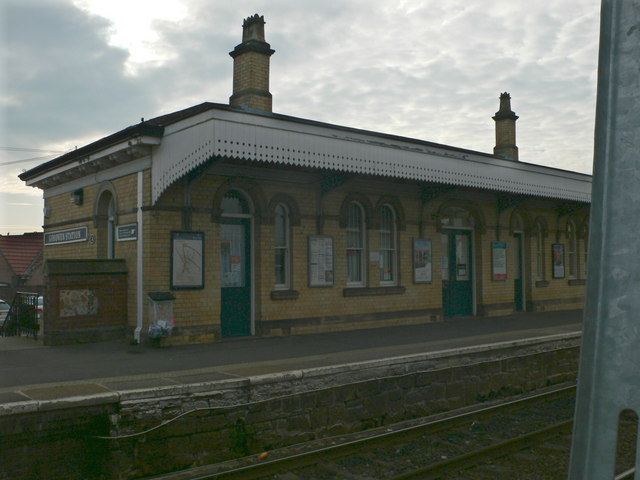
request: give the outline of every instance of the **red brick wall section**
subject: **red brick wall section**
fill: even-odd
[[[124,260],[46,260],[45,275],[46,292],[45,299],[43,335],[45,345],[53,345],[101,341],[115,339],[124,339],[127,322],[127,268]]]

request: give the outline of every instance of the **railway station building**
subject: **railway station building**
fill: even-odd
[[[518,311],[539,311],[581,308],[584,297],[591,176],[519,161],[516,140],[516,120],[508,93],[501,94],[495,119],[496,145],[490,154],[420,140],[341,126],[273,113],[269,86],[269,60],[274,51],[264,38],[264,19],[256,15],[244,21],[242,42],[233,50],[233,89],[229,104],[204,103],[135,124],[20,174],[25,184],[42,189],[45,201],[44,260],[47,286],[44,335],[46,344],[118,338],[144,342],[157,337],[170,344],[212,342],[231,337],[288,335],[440,321],[447,317],[508,315]]]

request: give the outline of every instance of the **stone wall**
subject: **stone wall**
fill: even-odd
[[[202,383],[122,392],[112,392],[55,403],[43,401],[0,406],[1,456],[6,478],[44,478],[52,479],[96,478],[131,479],[212,463],[309,440],[356,431],[457,408],[495,398],[505,397],[575,380],[578,366],[580,336],[567,334],[544,340],[536,339],[373,361]],[[55,452],[55,458],[47,458],[48,451]]]
[[[58,401],[38,402],[38,406],[30,402],[12,404],[8,412],[5,404],[0,406],[0,479],[32,480],[47,479],[89,479],[110,478],[109,460],[110,452],[94,436],[108,434],[110,416],[117,406],[117,394],[112,394],[84,401]]]

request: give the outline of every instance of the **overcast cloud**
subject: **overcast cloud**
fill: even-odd
[[[4,73],[0,102],[0,164],[4,163],[0,175],[0,233],[41,230],[42,218],[41,191],[23,185],[16,175],[56,155],[35,150],[68,151],[139,121],[207,101],[227,103],[231,92],[232,59],[227,55],[241,39],[242,19],[257,12],[265,16],[267,40],[276,51],[272,58],[271,85],[274,112],[422,139],[491,153],[495,142],[492,116],[498,109],[498,95],[505,90],[512,94],[512,108],[519,116],[517,141],[522,161],[590,173],[592,163],[599,14],[599,2],[588,0],[559,0],[541,3],[512,0],[423,0],[388,2],[383,0],[305,1],[284,0],[227,2],[204,0],[174,0],[166,5],[181,7],[175,14],[154,10],[155,2],[106,0],[11,0],[3,3],[4,37],[0,53]],[[131,14],[122,17],[112,12],[114,4]],[[143,32],[142,44],[127,32]],[[8,164],[15,161],[47,155],[39,160]],[[35,151],[9,151],[6,147],[31,149]],[[147,17],[156,11],[158,19]],[[124,22],[131,19],[128,31]]]

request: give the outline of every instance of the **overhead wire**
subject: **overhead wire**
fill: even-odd
[[[5,166],[12,165],[29,162],[42,160],[49,159],[59,154],[66,153],[58,150],[45,149],[33,148],[19,147],[5,146],[0,146],[0,151],[21,152],[29,152],[48,153],[47,155],[27,158],[0,163],[0,166]]]
[[[40,160],[49,159],[54,155],[45,155],[47,156],[34,157],[6,162],[2,163],[0,163],[0,166],[4,166],[35,161]]]
[[[34,152],[41,152],[43,153],[48,152],[54,154],[64,153],[63,151],[47,149],[40,149],[32,148],[18,147],[0,146],[0,150],[11,151]]]

